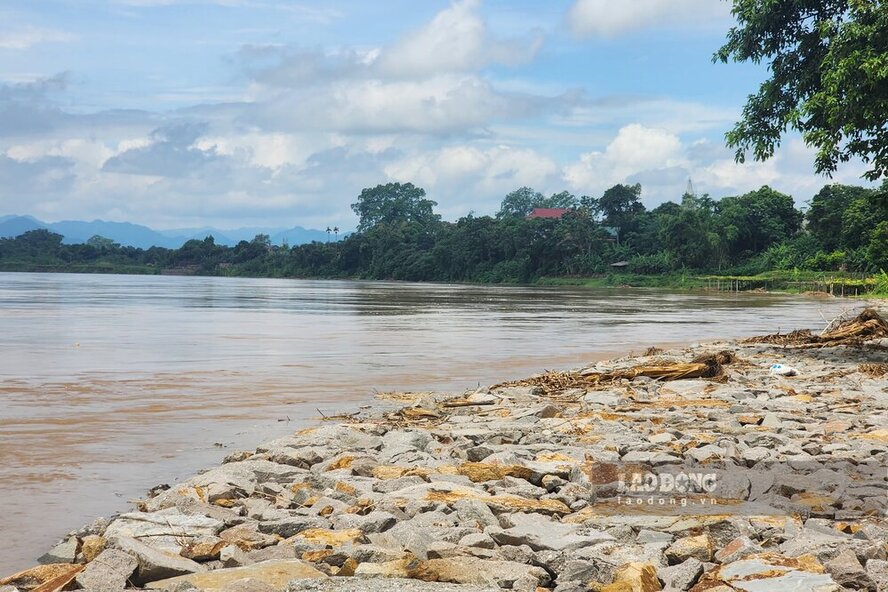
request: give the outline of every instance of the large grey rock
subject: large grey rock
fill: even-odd
[[[830,533],[823,532],[804,527],[792,538],[781,544],[780,551],[790,557],[796,557],[806,554],[813,554],[822,564],[834,558],[843,550],[853,550],[857,556],[861,557],[881,559],[885,557],[885,552],[878,544],[863,540],[853,538],[837,531]]]
[[[568,559],[558,568],[558,580],[559,584],[569,582],[580,582],[584,583],[592,581],[601,581],[609,578],[610,565],[606,571],[602,571],[602,563],[583,559]]]
[[[284,538],[288,538],[304,530],[311,528],[329,528],[329,521],[323,518],[315,516],[297,515],[286,513],[274,520],[264,520],[260,522],[258,528],[261,533],[278,535]]]
[[[241,567],[255,563],[255,561],[250,558],[246,552],[236,545],[227,545],[220,550],[219,560],[225,568]]]
[[[603,391],[592,391],[583,396],[583,401],[589,404],[600,405],[611,407],[619,404],[621,399],[621,395],[615,392]]]
[[[487,504],[477,500],[459,500],[453,506],[460,523],[482,529],[489,526],[499,526],[499,521]]]
[[[106,549],[87,565],[85,569],[76,576],[76,582],[81,588],[90,592],[118,592],[125,589],[133,574],[139,565],[138,561],[135,556],[118,549]]]
[[[177,554],[191,541],[203,537],[214,536],[226,525],[218,520],[198,515],[185,515],[175,508],[170,508],[161,511],[149,513],[138,512],[122,514],[109,525],[104,534],[105,538],[124,537],[136,539],[150,546]]]
[[[839,588],[829,574],[819,574],[782,566],[779,561],[775,563],[763,558],[752,558],[737,561],[723,566],[718,570],[718,579],[730,585],[734,589],[746,592],[773,592],[785,590],[796,592],[838,592]]]
[[[702,562],[695,558],[691,558],[679,564],[670,567],[660,568],[658,571],[658,576],[663,582],[667,589],[670,588],[683,591],[688,590],[695,584],[704,571],[704,566]]]
[[[74,563],[78,549],[79,543],[78,539],[72,536],[56,545],[49,551],[38,559],[38,563],[42,564],[65,563]]]
[[[399,523],[385,533],[375,533],[368,535],[368,539],[376,546],[391,550],[408,551],[415,556],[422,559],[428,558],[428,546],[436,540],[431,529],[412,524],[412,521]]]
[[[304,447],[300,448],[282,448],[269,450],[267,454],[269,461],[281,465],[287,465],[303,469],[308,469],[324,460],[328,455],[328,451],[319,449],[314,447]]]
[[[119,536],[109,539],[108,544],[110,548],[123,551],[135,557],[139,563],[134,576],[135,583],[142,584],[153,581],[185,574],[197,573],[206,570],[203,566],[193,561],[180,556],[162,551],[129,537]]]
[[[844,550],[831,560],[827,562],[824,566],[827,572],[832,576],[836,583],[846,588],[857,590],[867,590],[876,591],[876,585],[866,572],[853,551],[849,550]]]
[[[888,590],[888,561],[884,560],[872,559],[866,562],[866,573],[879,591]]]
[[[514,514],[509,517],[514,526],[507,528],[491,527],[487,529],[488,534],[500,545],[528,545],[534,550],[548,549],[561,551],[580,548],[601,542],[614,540],[612,536],[606,533],[572,524],[566,524],[550,520],[543,516],[536,514]]]
[[[380,454],[380,459],[386,462],[392,462],[399,456],[412,453],[425,452],[427,447],[431,441],[431,437],[426,431],[412,430],[392,430],[385,434],[382,439],[382,448]]]
[[[741,559],[745,556],[762,551],[760,546],[746,536],[742,536],[733,540],[727,545],[716,551],[714,556],[715,560],[721,563],[729,563]]]
[[[405,560],[381,564],[360,564],[354,575],[367,577],[412,578],[427,581],[447,582],[463,584],[494,586],[526,592],[535,592],[537,586],[545,585],[550,579],[547,573],[541,568],[508,561],[494,561],[468,557],[453,557],[444,559],[432,559],[425,561],[414,562]]]
[[[459,545],[463,547],[469,547],[489,549],[494,549],[496,545],[494,540],[486,533],[471,533],[459,539]]]
[[[358,529],[366,534],[382,532],[389,529],[398,521],[395,516],[387,512],[375,510],[365,515],[351,514],[342,514],[333,518],[333,527],[338,530],[353,529]]]

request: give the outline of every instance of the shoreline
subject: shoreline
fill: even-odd
[[[117,269],[94,267],[80,269],[46,266],[42,269],[36,267],[20,268],[5,268],[0,265],[0,273],[40,273],[87,275],[114,275],[213,278],[233,278],[310,281],[377,282],[455,286],[489,286],[522,288],[651,289],[693,294],[749,294],[806,295],[828,298],[842,298],[861,301],[887,299],[888,295],[876,290],[860,291],[863,286],[876,283],[876,273],[863,281],[837,276],[827,276],[828,272],[806,272],[807,280],[791,280],[791,272],[770,271],[754,276],[713,275],[702,272],[694,274],[673,273],[653,275],[618,273],[589,276],[542,276],[529,283],[466,281],[454,282],[381,279],[341,276],[292,276],[209,273],[169,273],[149,268],[127,268]],[[828,285],[830,290],[841,289],[838,294],[824,290]],[[722,280],[727,288],[713,287],[713,282],[720,286]],[[741,288],[731,289],[732,281]],[[799,287],[785,287],[798,282]],[[824,278],[817,278],[816,274],[824,274]]]
[[[121,590],[133,584],[158,589],[230,590],[246,577],[260,590],[325,590],[353,584],[356,589],[391,589],[391,578],[424,591],[449,590],[448,582],[492,589],[618,590],[707,589],[735,584],[752,574],[761,587],[733,589],[775,590],[791,582],[803,590],[830,590],[843,581],[888,586],[884,475],[888,460],[888,380],[885,350],[838,347],[806,349],[732,341],[708,343],[599,362],[575,374],[563,373],[460,393],[383,394],[373,409],[335,418],[246,452],[231,454],[223,464],[139,502],[137,511],[98,521],[72,534],[43,558],[42,576],[88,589]],[[640,368],[664,367],[702,377],[659,380],[637,373]],[[798,376],[773,376],[767,369],[774,361],[797,368]],[[675,477],[698,479],[696,490],[675,491]],[[701,355],[730,351],[707,362],[692,362]]]

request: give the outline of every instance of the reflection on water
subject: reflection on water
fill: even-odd
[[[157,483],[185,477],[239,447],[249,447],[291,431],[324,413],[337,412],[371,400],[374,390],[442,389],[459,390],[552,368],[570,368],[591,359],[653,345],[741,336],[783,329],[821,326],[849,303],[760,294],[691,295],[649,290],[491,287],[369,282],[0,273],[0,544],[0,573],[28,566],[59,536],[97,516],[127,508],[126,502]]]

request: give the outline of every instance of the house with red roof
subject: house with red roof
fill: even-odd
[[[534,208],[530,214],[526,216],[526,219],[536,219],[540,218],[549,219],[561,219],[568,210],[567,208]]]

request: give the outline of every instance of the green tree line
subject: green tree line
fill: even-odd
[[[547,197],[525,186],[506,195],[496,216],[467,215],[454,222],[442,221],[424,190],[411,184],[390,183],[363,190],[352,207],[359,219],[358,231],[341,240],[288,247],[273,246],[263,234],[232,247],[217,245],[212,237],[188,241],[179,249],[124,247],[98,236],[83,244],[64,244],[61,236],[42,229],[0,240],[0,268],[88,271],[125,271],[310,278],[353,278],[456,282],[527,283],[543,277],[588,277],[619,271],[653,275],[685,272],[747,275],[774,270],[873,272],[888,268],[888,183],[879,189],[834,184],[825,186],[810,199],[804,212],[797,208],[792,197],[765,186],[746,194],[718,199],[687,194],[649,210],[641,203],[641,185],[615,185],[596,198],[561,192]],[[561,218],[535,218],[528,215],[536,208],[562,208]]]

